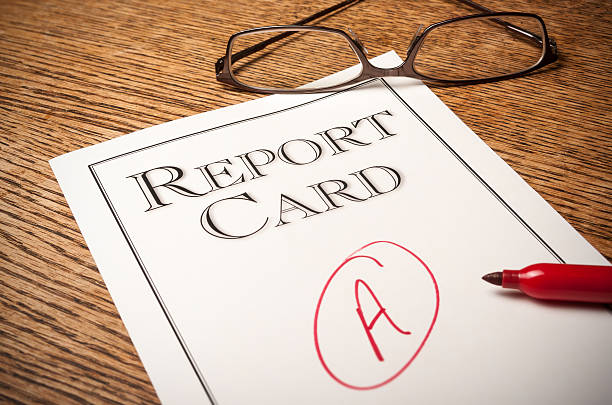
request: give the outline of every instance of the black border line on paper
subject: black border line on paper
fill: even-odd
[[[94,166],[122,157],[165,144],[249,121],[278,114],[287,111],[308,105],[363,86],[379,80],[417,119],[466,169],[469,173],[473,175],[494,198],[550,253],[561,263],[566,263],[552,248],[477,172],[400,96],[383,78],[375,78],[338,92],[326,95],[320,98],[272,112],[240,120],[178,137],[114,156],[88,165],[90,171],[127,243],[144,275],[171,328],[206,394],[212,404],[218,404],[206,382],[203,375],[196,362],[154,283],[115,209],[95,170]]]

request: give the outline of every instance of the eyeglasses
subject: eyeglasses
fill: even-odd
[[[351,5],[362,0],[346,0],[292,25],[262,27],[238,32],[230,37],[225,56],[218,60],[215,67],[217,80],[248,91],[263,93],[311,93],[337,90],[358,82],[375,77],[400,76],[415,78],[434,84],[449,85],[473,84],[514,78],[536,70],[557,60],[557,48],[554,40],[548,36],[544,21],[536,14],[516,12],[494,12],[469,0],[459,0],[485,13],[449,19],[430,25],[422,31],[420,25],[410,44],[405,61],[399,66],[392,68],[376,67],[368,61],[366,48],[352,31],[347,32],[333,28],[302,25],[322,16]]]

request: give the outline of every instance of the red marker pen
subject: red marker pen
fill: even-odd
[[[612,303],[612,266],[577,265],[563,264],[533,264],[521,270],[505,270],[488,274],[482,277],[487,282],[507,288],[518,289],[530,296],[539,299],[569,301],[576,301],[600,303]]]

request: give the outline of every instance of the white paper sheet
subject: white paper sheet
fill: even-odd
[[[488,272],[520,268],[536,262],[607,264],[606,260],[420,82],[404,78],[375,79],[338,93],[294,96],[273,96],[163,124],[58,157],[50,162],[81,230],[163,404],[339,404],[607,403],[611,397],[612,314],[602,306],[545,304],[486,285],[479,277]],[[391,52],[380,57],[378,63],[397,64],[398,56]]]

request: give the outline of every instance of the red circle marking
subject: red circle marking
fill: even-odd
[[[429,268],[416,254],[404,247],[396,243],[388,241],[374,241],[363,246],[352,253],[348,258],[344,260],[332,274],[325,285],[318,301],[315,313],[314,322],[314,337],[315,345],[318,357],[322,365],[328,374],[338,383],[348,388],[358,390],[369,390],[378,388],[391,382],[410,366],[421,350],[428,339],[430,334],[437,319],[439,304],[439,289],[435,277]],[[419,261],[427,271],[434,285],[436,297],[436,304],[433,318],[429,328],[425,336],[417,349],[405,365],[400,368],[397,372],[387,379],[379,383],[368,386],[358,386],[347,383],[343,381],[332,372],[327,365],[324,360],[319,346],[317,329],[319,312],[322,301],[328,287],[332,280],[342,267],[350,261],[357,258],[367,258],[373,260],[381,267],[380,262],[372,257],[361,255],[355,256],[355,254],[370,246],[379,243],[387,243],[393,245],[402,249],[411,255]]]

